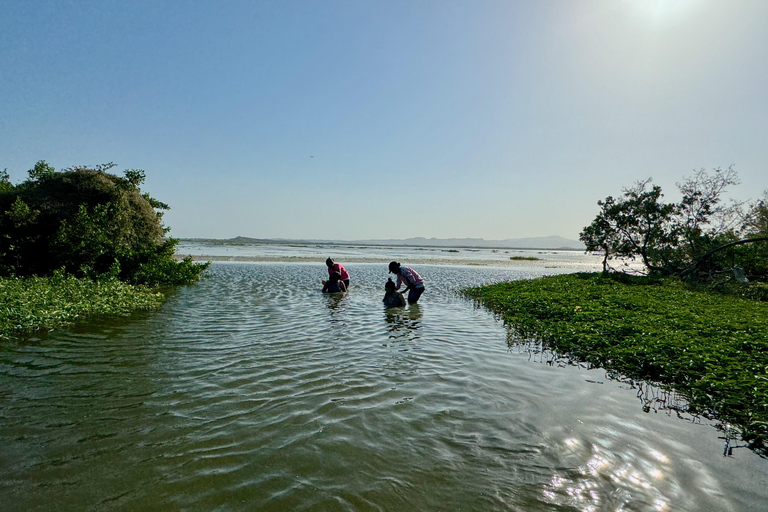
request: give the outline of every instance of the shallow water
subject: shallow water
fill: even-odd
[[[89,322],[36,339],[0,346],[0,510],[536,510],[727,511],[764,510],[768,494],[768,462],[743,448],[723,458],[723,442],[709,420],[696,423],[662,412],[644,412],[633,388],[607,379],[603,371],[551,366],[522,351],[508,349],[505,328],[490,314],[454,293],[461,287],[505,279],[528,278],[537,274],[505,269],[417,266],[428,287],[418,306],[385,311],[380,303],[387,274],[382,264],[349,264],[353,289],[346,295],[320,294],[325,265],[258,263],[252,264],[214,264],[200,283],[174,291],[162,311]]]
[[[397,246],[366,246],[301,243],[269,244],[213,244],[194,241],[183,241],[175,248],[178,254],[203,259],[207,258],[241,260],[281,260],[285,261],[304,260],[322,262],[330,256],[341,261],[376,262],[393,260],[414,263],[459,264],[510,267],[514,266],[569,269],[573,271],[597,271],[602,269],[602,257],[595,254],[587,254],[581,251],[567,250],[506,249]],[[537,261],[517,260],[511,260],[511,258],[533,258]]]

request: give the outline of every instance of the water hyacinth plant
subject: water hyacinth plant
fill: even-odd
[[[768,445],[768,303],[747,298],[694,289],[677,279],[600,274],[568,274],[467,289],[464,293],[500,315],[517,336],[538,339],[548,348],[577,360],[587,362],[636,380],[641,380],[674,389],[687,397],[692,411],[711,414],[738,427],[744,440],[764,454]]]
[[[50,277],[8,278],[0,278],[0,340],[16,335],[39,330],[47,330],[67,325],[84,316],[125,314],[132,311],[155,309],[161,305],[164,295],[145,286],[128,285],[117,280],[95,281],[67,276],[59,272]]]

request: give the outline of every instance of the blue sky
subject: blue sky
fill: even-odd
[[[757,198],[768,186],[768,1],[700,0],[513,1],[509,0],[314,1],[54,2],[4,0],[0,9],[0,163],[18,183],[41,158],[57,168],[115,162],[120,170],[139,167],[148,173],[144,190],[172,206],[164,218],[173,236],[226,238],[234,236],[337,239],[429,237],[476,237],[495,239],[557,235],[575,239],[597,212],[596,201],[650,176],[675,200],[675,183],[696,169],[735,166],[743,182],[730,193],[738,199]]]

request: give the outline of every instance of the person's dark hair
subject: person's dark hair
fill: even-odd
[[[334,264],[334,263],[333,259],[329,257],[329,258],[326,259],[326,264],[328,267],[332,267]]]
[[[385,282],[385,290],[388,291],[394,291],[396,286],[394,282],[393,282],[391,278],[389,278],[387,282],[386,284]]]
[[[400,269],[400,264],[397,262],[393,261],[389,263],[389,272],[392,273],[399,273]]]
[[[338,272],[334,272],[330,274],[330,280],[334,282],[339,281],[341,278],[341,274]]]

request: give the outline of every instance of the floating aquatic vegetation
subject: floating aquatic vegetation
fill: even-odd
[[[516,281],[465,290],[465,294],[501,316],[512,332],[514,340],[537,340],[563,358],[604,368],[630,379],[651,383],[683,395],[691,412],[710,415],[737,428],[752,448],[765,453],[768,440],[768,303],[732,296],[692,289],[679,280],[593,274],[569,274],[532,280]]]
[[[136,310],[157,308],[163,302],[163,294],[144,286],[129,285],[116,280],[96,281],[57,274],[53,277],[0,278],[0,340],[21,333],[58,327],[69,324],[80,318],[97,315],[123,314]]]

